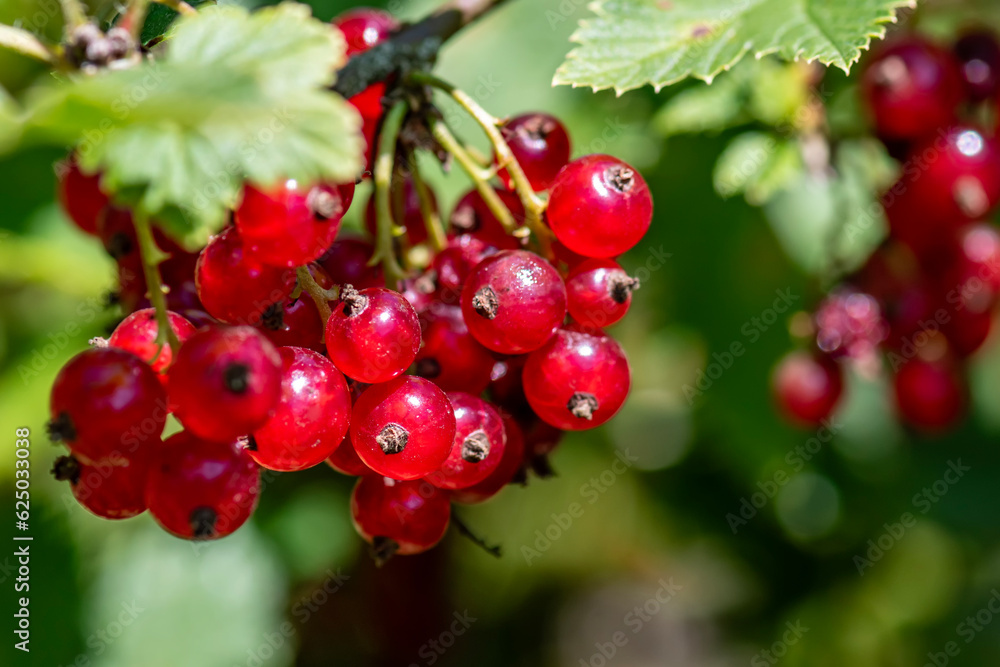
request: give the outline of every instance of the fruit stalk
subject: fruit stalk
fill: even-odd
[[[390,202],[390,186],[394,165],[397,139],[407,112],[407,104],[401,101],[396,103],[385,116],[382,131],[379,140],[374,170],[375,200],[377,227],[376,249],[368,265],[382,262],[386,285],[394,289],[405,276],[395,256],[393,245],[393,225]]]
[[[326,290],[316,282],[308,268],[303,266],[297,268],[297,275],[300,286],[313,300],[321,317],[324,325],[330,317],[331,313],[329,302],[339,297],[339,292]]]
[[[429,239],[435,251],[439,252],[446,247],[447,241],[442,226],[440,216],[433,205],[428,188],[419,171],[415,152],[411,148],[407,152],[407,157],[413,182],[419,201],[420,208]]]
[[[161,344],[169,344],[174,356],[178,353],[180,344],[169,320],[164,292],[158,265],[167,258],[156,244],[148,216],[140,207],[134,211],[134,224],[139,245],[139,250],[150,301],[155,309],[158,329],[157,342]]]

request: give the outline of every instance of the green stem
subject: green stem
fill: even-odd
[[[184,16],[193,16],[198,14],[198,11],[191,5],[183,0],[154,0],[157,2],[166,6]]]
[[[307,267],[298,267],[297,271],[298,283],[301,288],[312,298],[321,316],[322,320],[325,324],[329,318],[332,312],[329,302],[339,298],[339,290],[327,290],[318,284]]]
[[[158,266],[169,257],[156,245],[148,215],[140,209],[135,209],[133,216],[134,225],[139,246],[140,256],[147,285],[148,295],[156,313],[158,331],[156,340],[160,345],[169,344],[174,356],[178,352],[180,344],[175,332],[170,324],[163,286]]]
[[[87,22],[87,17],[85,8],[79,0],[59,0],[64,18],[67,33]]]
[[[32,33],[22,29],[0,23],[0,46],[54,66],[59,60],[53,50]]]
[[[433,205],[428,188],[419,171],[415,151],[408,148],[407,155],[410,171],[416,192],[418,196],[420,209],[430,241],[435,251],[439,252],[446,247],[447,241],[439,213]]]
[[[377,227],[376,249],[368,265],[373,265],[381,261],[387,287],[396,289],[405,275],[396,258],[393,245],[393,223],[390,202],[390,187],[394,164],[397,139],[408,109],[405,102],[400,101],[393,106],[385,116],[378,144],[373,177],[375,188],[374,192]]]

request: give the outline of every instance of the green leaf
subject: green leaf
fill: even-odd
[[[773,53],[787,60],[817,61],[849,71],[873,37],[884,37],[886,23],[894,21],[896,8],[914,5],[914,0],[699,0],[599,0],[593,7],[597,18],[582,21],[572,40],[578,44],[555,74],[554,84],[592,87],[596,90],[612,88],[619,93],[649,84],[657,90],[690,76],[709,81],[749,53],[757,57]]]
[[[130,69],[106,72],[45,87],[29,97],[24,143],[76,146],[83,169],[103,171],[103,186],[119,200],[144,209],[174,237],[195,244],[222,226],[246,179],[266,186],[280,179],[350,181],[361,171],[363,145],[358,114],[341,98],[326,89],[343,60],[344,46],[340,34],[312,17],[306,5],[287,3],[252,13],[234,6],[210,7],[177,22],[163,58]]]
[[[797,143],[792,140],[780,139],[765,133],[747,132],[733,139],[720,156],[713,172],[713,181],[716,191],[721,197],[726,198],[742,193],[751,205],[763,205],[779,191],[789,185],[801,175],[803,167]]]

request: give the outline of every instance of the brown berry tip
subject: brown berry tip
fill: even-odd
[[[594,412],[598,409],[599,405],[596,397],[592,394],[584,392],[575,392],[568,402],[567,407],[574,417],[591,420]]]
[[[190,516],[190,523],[192,530],[192,535],[194,539],[207,539],[213,537],[216,532],[217,513],[211,508],[202,506],[194,509]]]
[[[340,298],[344,305],[343,311],[346,316],[351,317],[361,313],[366,309],[368,302],[368,297],[362,294],[350,284],[346,284],[341,288]]]
[[[56,459],[51,472],[57,481],[68,481],[75,486],[78,483],[80,475],[80,465],[76,458],[71,455],[69,456],[62,456]]]
[[[612,300],[619,304],[624,304],[629,298],[632,292],[636,290],[640,287],[640,283],[639,279],[630,277],[623,273],[616,272],[609,280],[609,290]]]
[[[62,412],[46,424],[46,428],[49,438],[54,442],[71,442],[76,440],[77,435],[75,427],[67,412]]]
[[[635,172],[631,168],[621,165],[615,165],[608,168],[606,172],[606,179],[612,186],[620,192],[625,193],[629,192],[632,188],[635,182]]]
[[[370,551],[371,555],[374,560],[377,567],[381,567],[397,553],[399,549],[399,543],[390,538],[381,536],[375,536],[372,541]]]
[[[340,197],[320,187],[314,187],[309,192],[306,199],[306,203],[316,220],[321,222],[329,220],[342,214],[342,204]]]
[[[473,297],[472,302],[472,306],[476,313],[485,318],[491,320],[495,318],[497,314],[499,304],[496,292],[490,286],[484,286],[477,291]]]
[[[223,373],[223,382],[226,389],[235,394],[241,394],[247,391],[249,384],[250,369],[247,365],[239,363],[231,363],[225,369]]]
[[[403,426],[395,423],[388,423],[381,431],[375,439],[385,455],[389,455],[401,453],[405,448],[408,441],[409,433]]]
[[[471,463],[477,463],[482,461],[488,457],[491,446],[489,439],[484,431],[478,430],[469,435],[462,443],[461,455],[464,460]]]

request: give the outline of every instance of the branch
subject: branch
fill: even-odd
[[[66,33],[70,35],[71,31],[87,22],[86,10],[79,0],[60,0],[60,2],[66,26]]]
[[[369,262],[370,267],[381,260],[387,288],[397,289],[399,283],[405,276],[396,259],[393,244],[393,225],[389,195],[391,179],[394,165],[397,139],[408,109],[406,102],[397,102],[388,112],[385,117],[378,143],[373,175],[376,219],[377,228],[375,253]]]
[[[33,34],[25,30],[0,23],[0,46],[49,64],[56,64],[57,58],[54,52],[37,37]]]

